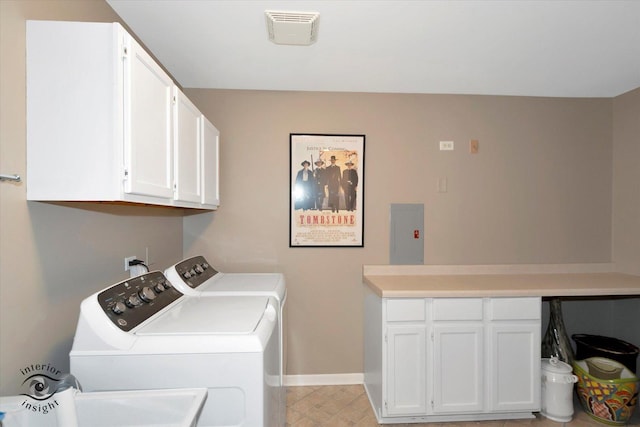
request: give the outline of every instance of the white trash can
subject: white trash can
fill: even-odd
[[[555,357],[548,359],[542,359],[541,364],[541,414],[547,418],[559,422],[570,422],[574,413],[572,392],[574,383],[578,381],[577,376],[573,375],[571,366]]]

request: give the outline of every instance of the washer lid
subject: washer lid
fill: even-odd
[[[251,334],[256,328],[263,316],[268,303],[268,297],[258,296],[223,296],[189,297],[184,296],[183,300],[135,332],[137,336],[158,335],[178,335],[209,334],[242,335]]]
[[[196,289],[201,292],[250,293],[263,293],[272,295],[280,300],[284,299],[285,289],[285,285],[283,275],[279,273],[219,273]]]

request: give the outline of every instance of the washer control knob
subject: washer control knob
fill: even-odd
[[[142,300],[146,302],[149,302],[156,298],[156,294],[155,293],[150,287],[146,286],[139,291],[139,295]]]
[[[163,283],[164,288],[166,289],[170,289],[172,286],[172,284],[167,280],[166,279]]]
[[[154,286],[154,290],[159,293],[164,291],[165,289],[165,285],[164,287],[163,283],[159,283]]]
[[[196,264],[195,269],[196,273],[200,274],[204,272],[204,268],[200,264]]]
[[[116,314],[122,314],[126,309],[126,305],[122,301],[118,301],[112,308],[112,312]]]
[[[138,296],[138,294],[133,294],[126,300],[126,304],[130,307],[136,307],[142,304],[142,302]]]

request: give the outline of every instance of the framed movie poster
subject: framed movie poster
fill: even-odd
[[[297,134],[290,134],[290,247],[363,247],[364,215],[364,159],[365,135]]]

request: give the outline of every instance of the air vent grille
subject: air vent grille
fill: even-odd
[[[311,23],[315,20],[318,15],[314,13],[290,12],[280,12],[270,11],[272,12],[267,12],[273,21],[278,22],[290,22]]]
[[[316,42],[319,22],[319,12],[297,12],[275,11],[265,11],[269,40],[277,44],[300,45],[309,45]]]

